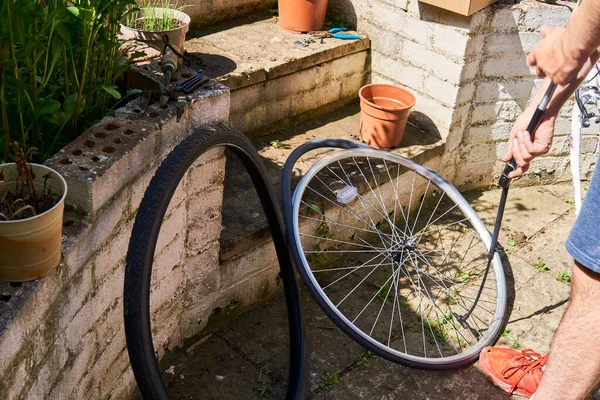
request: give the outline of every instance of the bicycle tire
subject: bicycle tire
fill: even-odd
[[[352,143],[340,143],[340,141],[329,141],[322,147],[340,147],[353,150],[347,150],[330,155],[319,161],[308,171],[297,186],[291,199],[284,197],[284,209],[287,228],[287,236],[295,263],[304,282],[313,297],[329,318],[349,336],[365,348],[386,359],[409,367],[432,370],[443,370],[457,368],[470,364],[478,358],[481,349],[497,340],[504,325],[507,299],[504,273],[499,254],[495,255],[493,265],[497,286],[497,302],[494,317],[485,336],[471,349],[454,357],[429,358],[411,356],[382,345],[368,336],[337,309],[317,281],[313,273],[302,248],[301,236],[298,224],[300,201],[309,181],[329,162],[353,155],[380,157],[398,162],[419,172],[427,178],[444,187],[444,191],[456,202],[460,203],[461,210],[467,214],[488,250],[491,239],[489,233],[477,215],[456,189],[446,180],[433,171],[400,156]],[[321,146],[312,144],[292,155],[284,170],[290,171],[297,159],[304,153]],[[283,180],[284,184],[284,196],[291,196],[290,179],[287,175]]]
[[[214,125],[198,129],[176,147],[161,164],[146,190],[134,223],[127,255],[124,288],[124,318],[127,347],[131,364],[137,384],[144,399],[156,399],[165,400],[170,398],[160,374],[152,339],[150,316],[150,286],[154,253],[162,222],[171,199],[183,176],[197,159],[212,148],[223,146],[232,150],[240,159],[248,172],[258,194],[271,231],[280,267],[287,307],[290,342],[290,367],[286,399],[303,399],[306,375],[303,326],[299,292],[289,253],[284,238],[281,213],[271,187],[266,180],[266,171],[261,159],[250,141],[242,134],[225,125]]]

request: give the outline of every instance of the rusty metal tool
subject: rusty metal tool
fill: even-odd
[[[203,85],[209,81],[209,79],[204,77],[204,72],[200,70],[197,75],[187,79],[181,83],[175,86],[175,91],[184,93],[189,94],[193,92],[197,88]]]
[[[167,48],[166,48],[161,60],[161,70],[163,71],[165,79],[160,99],[160,106],[166,105],[169,99],[170,95],[169,90],[169,86],[172,74],[177,68],[177,56],[174,52]]]

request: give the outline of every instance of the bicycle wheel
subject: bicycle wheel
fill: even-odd
[[[140,391],[145,399],[169,399],[169,395],[162,379],[152,339],[150,312],[150,288],[155,250],[163,220],[170,202],[183,176],[197,159],[211,149],[222,146],[231,149],[243,163],[257,191],[271,231],[280,267],[287,306],[290,341],[290,368],[286,400],[303,398],[305,370],[303,325],[298,288],[284,236],[281,214],[270,185],[266,180],[265,168],[260,157],[250,142],[245,136],[226,126],[218,125],[197,130],[174,149],[163,162],[152,179],[140,205],[133,228],[127,255],[124,288],[124,316],[127,347],[132,368]]]
[[[310,292],[329,317],[347,334],[366,348],[387,359],[404,365],[426,369],[450,369],[466,365],[476,360],[482,348],[496,341],[502,328],[506,307],[506,285],[500,257],[496,254],[484,285],[479,303],[468,319],[466,329],[458,322],[456,316],[465,314],[472,304],[482,282],[491,240],[490,234],[469,204],[450,183],[433,171],[400,156],[379,150],[361,148],[340,151],[326,157],[315,164],[300,181],[292,197],[292,233],[288,235],[299,271]]]

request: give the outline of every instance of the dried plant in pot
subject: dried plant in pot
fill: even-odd
[[[152,48],[157,50],[163,54],[166,45],[165,40],[180,54],[183,54],[184,48],[185,36],[189,29],[190,17],[182,11],[186,6],[180,7],[175,4],[170,3],[169,0],[159,0],[157,1],[149,0],[138,5],[141,7],[132,9],[126,16],[121,24],[121,33],[125,39],[141,41],[145,43]],[[179,62],[183,61],[179,58]]]
[[[34,280],[50,272],[59,264],[61,257],[62,231],[64,203],[67,192],[67,186],[63,177],[55,171],[45,166],[28,162],[37,151],[32,147],[26,152],[15,143],[15,162],[0,165],[0,280],[15,282]]]

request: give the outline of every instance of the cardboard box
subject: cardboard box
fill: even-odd
[[[447,10],[467,16],[469,16],[478,11],[489,5],[494,3],[498,0],[419,0],[420,2],[430,4]]]

